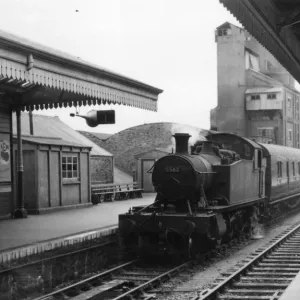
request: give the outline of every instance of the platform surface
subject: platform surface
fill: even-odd
[[[95,206],[56,212],[40,215],[30,215],[25,219],[10,219],[0,221],[0,252],[41,242],[53,239],[64,237],[71,235],[77,235],[82,233],[101,229],[110,228],[117,226],[119,214],[127,212],[130,207],[134,206],[151,204],[154,200],[156,194],[152,193],[150,194],[144,194],[142,198],[111,202],[101,203]]]
[[[280,300],[299,300],[300,298],[300,271],[297,275],[279,299]]]

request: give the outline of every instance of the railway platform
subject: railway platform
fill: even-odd
[[[154,201],[155,193],[143,194],[143,198],[131,199],[131,200],[102,203],[98,205],[84,208],[56,212],[40,215],[29,215],[27,219],[9,219],[0,221],[0,264],[9,262],[9,261],[39,253],[75,243],[79,243],[89,239],[94,239],[115,234],[117,230],[118,215],[127,211],[130,207],[140,205],[149,205]]]
[[[300,298],[300,271],[298,274],[290,284],[279,299],[280,300],[299,300]]]

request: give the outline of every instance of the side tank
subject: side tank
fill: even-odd
[[[212,164],[220,164],[220,158],[215,153],[212,146],[212,142],[209,141],[205,142],[200,155],[190,155],[188,152],[188,140],[191,135],[184,133],[177,133],[173,136],[176,142],[176,149],[175,154],[171,154],[160,159],[156,163],[153,170],[152,177],[153,186],[155,187],[156,192],[166,199],[171,200],[187,199],[188,198],[192,199],[200,193],[201,185],[204,190],[209,189],[212,185],[213,172],[212,171]]]

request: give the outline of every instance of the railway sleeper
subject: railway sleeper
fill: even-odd
[[[251,300],[261,300],[268,299],[266,300],[274,299],[278,299],[276,298],[270,298],[270,296],[254,296],[256,295],[250,296],[241,296],[225,295],[220,295],[219,294],[218,299],[223,300],[240,300],[244,299]]]
[[[258,265],[262,267],[281,267],[294,268],[298,268],[300,271],[300,264],[294,264],[278,263],[268,263],[260,262]]]
[[[290,255],[299,256],[299,251],[297,250],[298,251],[292,250],[281,250],[277,251],[274,251],[273,254],[286,254]]]
[[[278,249],[285,249],[289,248],[294,249],[299,249],[300,247],[300,240],[298,241],[288,241],[283,243],[285,244],[282,244],[275,248]]]
[[[250,282],[259,281],[268,281],[266,282],[270,281],[274,282],[275,281],[287,281],[289,282],[293,280],[293,278],[285,277],[276,278],[272,277],[250,277],[242,276],[241,278],[240,276],[240,281],[252,281]]]
[[[275,294],[273,290],[253,289],[232,289],[230,288],[225,290],[226,293],[234,295],[237,294],[242,295],[240,294],[244,294],[251,295],[249,294],[260,295],[269,295],[269,297]]]
[[[298,272],[275,272],[277,273],[271,272],[249,272],[248,271],[247,276],[274,276],[272,277],[279,276],[290,276],[294,278],[295,276]]]
[[[114,275],[115,279],[121,280],[134,281],[145,281],[145,282],[149,281],[153,279],[153,277],[146,277],[148,276],[144,274],[143,276],[136,276],[138,277],[130,276],[125,276],[119,275],[115,276]]]
[[[270,255],[267,257],[272,258],[287,258],[296,259],[300,259],[300,254],[290,255],[292,254],[284,253],[277,253],[275,254]]]
[[[147,273],[143,272],[129,271],[124,271],[119,275],[130,276],[134,275],[139,276],[151,276],[155,277],[159,275],[156,273],[151,274],[151,272]]]
[[[298,241],[298,239],[296,240],[290,240],[285,243],[284,244],[279,246],[280,247],[284,247],[282,248],[289,247],[299,247],[300,238]]]
[[[300,263],[300,258],[296,259],[292,257],[288,257],[284,258],[268,258],[264,259],[264,262],[271,263],[277,263],[275,262],[282,263]]]
[[[280,267],[276,268],[262,267],[254,267],[250,270],[254,271],[258,271],[265,272],[263,271],[276,272],[295,272],[295,274],[298,274],[299,270],[298,270],[294,268],[284,268]]]
[[[296,246],[288,245],[286,247],[282,247],[276,248],[279,250],[299,250],[300,248],[300,246]],[[300,244],[298,243],[297,243],[298,245]]]
[[[300,241],[295,242],[297,241],[293,242],[289,242],[279,246],[277,249],[299,249],[300,247],[299,245]]]
[[[275,288],[276,290],[282,288],[280,289],[284,289],[287,288],[288,284],[286,283],[251,283],[237,282],[233,284],[232,283],[232,287],[243,288]]]

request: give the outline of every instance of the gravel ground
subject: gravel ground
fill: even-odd
[[[197,295],[200,292],[212,286],[212,284],[217,282],[222,278],[221,274],[234,268],[238,263],[243,261],[252,253],[259,248],[264,246],[274,238],[282,233],[290,227],[300,221],[300,214],[298,213],[297,215],[291,216],[264,229],[260,230],[262,238],[249,240],[236,247],[231,247],[225,254],[221,254],[217,257],[211,259],[184,272],[159,288],[159,292],[149,292],[149,294],[156,294],[156,300],[184,300],[191,299]]]

